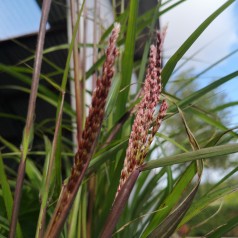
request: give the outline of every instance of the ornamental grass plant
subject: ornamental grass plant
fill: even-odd
[[[10,75],[14,74],[17,80],[26,77],[25,86],[17,89],[29,93],[29,101],[21,145],[16,145],[0,136],[2,147],[0,153],[0,237],[35,237],[39,238],[76,237],[100,237],[104,238],[115,237],[171,237],[175,235],[182,237],[195,232],[204,221],[198,220],[214,203],[223,204],[221,200],[236,192],[238,187],[235,175],[237,168],[236,160],[238,149],[236,127],[228,128],[225,123],[225,113],[233,104],[218,105],[214,95],[215,89],[238,76],[238,71],[232,72],[199,89],[185,90],[212,66],[209,66],[193,79],[181,74],[174,80],[173,72],[184,55],[213,21],[235,1],[227,1],[204,21],[166,62],[163,67],[163,42],[166,37],[166,29],[158,30],[155,26],[159,17],[183,3],[183,1],[168,1],[160,3],[154,8],[141,15],[138,14],[139,1],[131,0],[124,9],[122,4],[120,13],[116,14],[115,21],[103,32],[99,41],[88,44],[81,42],[78,36],[80,22],[86,15],[84,0],[76,15],[74,1],[70,1],[72,34],[70,43],[66,46],[56,46],[52,49],[44,49],[47,21],[52,2],[43,0],[41,22],[35,54],[34,67],[29,73],[26,64],[14,66],[0,64],[0,70]],[[62,81],[58,84],[49,76],[41,73],[41,64],[47,57],[47,51],[55,50],[66,47],[68,53],[65,68],[61,70]],[[49,131],[47,127],[47,120],[39,124],[34,122],[36,103],[39,97],[55,107],[55,116],[53,130]],[[213,161],[226,161],[230,171],[224,169],[224,175],[218,181],[207,186],[201,184],[204,168],[209,167],[214,168]],[[209,238],[220,237],[230,232],[238,223],[238,215],[233,216],[214,225],[208,234],[200,234]],[[85,46],[94,49],[94,63],[90,69],[83,71],[79,66]],[[143,45],[142,57],[135,59],[136,44],[145,28],[149,33]],[[42,90],[42,79],[55,88],[51,92]],[[76,107],[70,106],[65,98],[68,93],[73,95]],[[74,80],[72,93],[67,90],[67,85]],[[86,88],[86,82],[91,77],[92,87]],[[17,165],[18,171],[11,170],[13,162]],[[215,102],[206,103],[210,94]],[[0,90],[9,90],[14,87],[7,85]],[[223,210],[221,205],[216,214],[222,214]],[[8,115],[9,120],[17,120],[13,116]],[[70,133],[70,137],[64,133],[66,128]],[[36,145],[34,141],[35,136],[39,138]],[[66,121],[65,114],[71,118]],[[207,220],[216,219],[215,215]],[[90,101],[84,99],[89,95]],[[211,67],[217,67],[218,62]],[[32,87],[29,91],[29,81]],[[171,80],[173,87],[168,84]]]

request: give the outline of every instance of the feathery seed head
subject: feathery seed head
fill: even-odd
[[[48,229],[47,234],[51,234],[51,233],[59,220],[64,220],[68,213],[68,212],[64,210],[67,204],[72,204],[72,200],[76,195],[79,186],[82,180],[80,180],[85,172],[94,151],[95,143],[100,131],[102,122],[103,120],[106,101],[114,71],[113,67],[118,51],[116,47],[116,42],[119,35],[120,29],[120,24],[115,24],[110,37],[108,41],[108,46],[105,53],[106,57],[105,61],[103,65],[102,74],[97,80],[96,87],[93,93],[91,106],[85,123],[85,128],[79,141],[78,146],[78,150],[75,156],[74,160],[74,164],[72,168],[70,177],[61,198],[58,202],[58,204],[50,223]],[[69,197],[70,193],[72,196],[69,202]]]
[[[143,91],[143,96],[140,102],[137,107],[137,113],[133,124],[132,129],[130,136],[123,169],[121,173],[120,183],[119,185],[117,194],[133,170],[134,170],[143,163],[147,153],[150,145],[153,139],[155,134],[159,128],[161,124],[163,118],[165,117],[167,108],[168,107],[166,102],[164,99],[161,103],[160,109],[155,121],[155,123],[153,126],[153,120],[155,109],[158,104],[160,100],[161,88],[162,90],[161,81],[161,54],[162,44],[165,32],[157,34],[157,42],[156,46],[151,45],[150,50],[149,61],[147,69]],[[149,130],[152,126],[152,132],[153,133],[149,134]]]

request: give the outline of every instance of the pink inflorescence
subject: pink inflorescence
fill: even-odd
[[[89,113],[86,119],[85,128],[82,134],[82,138],[80,139],[77,152],[75,156],[75,159],[68,185],[69,192],[71,189],[73,187],[85,165],[89,160],[92,155],[95,146],[95,142],[100,131],[101,126],[104,116],[106,102],[109,90],[111,85],[111,81],[114,74],[114,65],[116,58],[119,54],[118,50],[116,46],[116,42],[118,38],[120,30],[120,24],[116,23],[115,24],[108,42],[108,47],[105,53],[106,55],[106,59],[103,65],[102,76],[97,79],[96,86],[92,96],[92,101],[91,105],[89,109]]]
[[[150,53],[148,66],[143,90],[143,97],[138,105],[137,112],[132,128],[126,153],[126,157],[124,162],[124,166],[122,171],[118,191],[119,192],[122,186],[130,175],[132,171],[142,164],[145,158],[148,151],[150,145],[154,137],[160,126],[162,121],[166,114],[167,108],[168,106],[165,100],[162,101],[159,112],[154,121],[155,114],[155,110],[157,106],[160,101],[161,89],[161,53],[162,41],[165,34],[158,33],[157,42],[156,46],[151,45],[150,49]],[[151,133],[149,133],[149,129],[152,127]]]

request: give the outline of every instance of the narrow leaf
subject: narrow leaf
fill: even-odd
[[[190,144],[193,150],[195,151],[200,149],[198,142],[197,142],[195,137],[189,127],[186,120],[184,115],[180,108],[178,106],[179,113],[181,117],[186,130],[186,132],[188,136]],[[199,177],[201,177],[203,169],[203,164],[202,160],[198,160],[196,161],[197,167],[197,172]]]
[[[202,159],[208,159],[215,158],[219,156],[230,154],[238,152],[238,143],[233,143],[235,144],[230,144],[212,147],[204,148],[196,151],[184,153],[167,157],[161,159],[150,161],[141,166],[141,170],[150,170],[154,168],[170,165],[188,162],[188,161],[192,161]]]
[[[116,225],[125,206],[129,198],[130,194],[139,175],[140,171],[136,169],[137,170],[134,170],[128,178],[125,183],[122,187],[113,204],[113,206],[109,215],[106,222],[100,237],[103,238],[109,238],[111,237]]]
[[[195,101],[199,99],[207,93],[208,93],[212,90],[213,90],[218,87],[232,79],[238,76],[238,71],[236,71],[232,73],[223,77],[218,80],[217,80],[205,87],[193,93],[189,96],[179,102],[178,105],[180,108],[195,102]]]
[[[196,173],[196,167],[195,163],[191,163],[191,164],[182,175],[176,184],[173,190],[172,191],[166,198],[158,209],[158,211],[150,221],[150,222],[143,234],[141,238],[146,238],[163,220],[164,219],[168,216],[171,211],[181,198],[183,192],[191,181],[194,176]]]
[[[219,189],[210,193],[205,195],[195,202],[192,205],[189,210],[187,214],[181,222],[180,225],[181,227],[181,225],[186,223],[202,211],[212,203],[217,200],[229,194],[238,190],[238,186],[237,185],[233,186],[235,185],[231,186],[227,186],[224,188]]]
[[[160,224],[148,237],[151,238],[156,237],[165,238],[169,237],[173,234],[179,223],[182,219],[187,211],[191,205],[194,197],[196,194],[199,184],[200,181],[199,181],[191,192],[177,208]]]
[[[9,183],[7,179],[7,177],[5,171],[3,162],[1,152],[0,153],[0,184],[2,188],[2,194],[4,202],[5,208],[6,208],[7,216],[9,222],[11,221],[11,217],[13,204],[13,199]],[[20,227],[19,223],[17,223],[16,233],[18,238],[21,238],[22,236],[21,228]]]
[[[219,238],[224,235],[228,232],[234,228],[238,226],[238,216],[236,217],[235,217],[231,219],[217,229],[209,235],[205,236],[208,238]]]
[[[118,96],[118,104],[116,113],[116,117],[117,119],[121,117],[124,114],[128,97],[130,90],[131,79],[133,67],[134,55],[135,46],[136,30],[136,24],[138,8],[138,0],[132,0],[130,1],[129,12],[129,17],[126,36],[125,47],[124,52],[122,58],[121,82],[120,88],[121,92]]]

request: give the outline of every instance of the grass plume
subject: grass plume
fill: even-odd
[[[116,42],[119,35],[120,29],[120,25],[116,23],[113,30],[108,43],[108,47],[106,51],[106,57],[105,61],[103,65],[102,76],[97,79],[96,87],[93,93],[92,99],[92,103],[85,123],[85,127],[78,145],[78,150],[75,156],[73,165],[69,179],[67,184],[63,186],[60,198],[56,206],[55,210],[48,227],[46,232],[45,237],[49,237],[53,238],[58,236],[63,226],[76,195],[92,156],[93,155],[97,139],[99,135],[102,123],[104,116],[105,107],[108,93],[110,88],[111,82],[114,72],[113,68],[116,57],[118,54],[118,50],[116,47]]]

